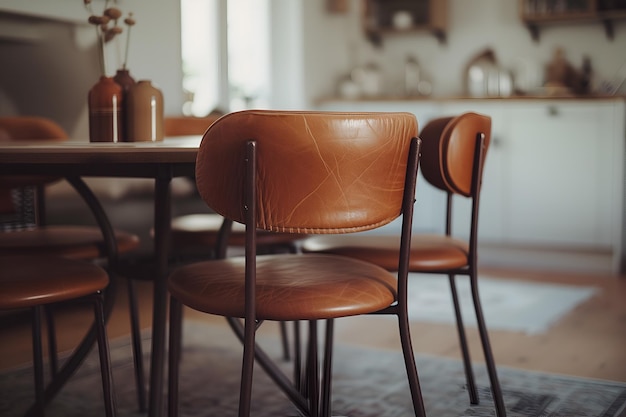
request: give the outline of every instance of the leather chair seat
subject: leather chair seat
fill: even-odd
[[[256,259],[256,315],[258,320],[276,320],[283,321],[325,319],[361,314],[382,309],[393,303],[396,298],[396,277],[384,269],[369,263],[354,259],[325,255],[262,255]],[[169,279],[169,292],[184,304],[203,312],[230,317],[244,317],[244,295],[245,257],[233,257],[218,261],[208,261],[186,266],[181,273],[174,272]],[[203,271],[212,270],[210,276]],[[232,278],[239,275],[240,282]]]
[[[391,271],[396,270],[398,266],[398,257],[400,245],[399,237],[395,236],[369,235],[353,235],[315,236],[304,241],[301,248],[303,252],[310,252],[332,254],[346,256],[372,262]],[[467,243],[451,237],[440,235],[414,235],[411,240],[411,253],[409,263],[409,270],[430,271],[438,271],[462,267],[468,264],[469,248]]]
[[[0,250],[4,254],[18,255],[23,254],[38,254],[42,253],[76,259],[92,259],[102,257],[106,255],[105,244],[100,229],[92,227],[63,225],[64,226],[48,226],[31,230],[0,233]],[[140,243],[139,236],[121,231],[115,231],[119,253],[127,253],[137,248]]]
[[[14,309],[23,308],[75,299],[96,293],[106,288],[109,282],[109,277],[105,270],[91,263],[50,256],[37,256],[34,263],[32,257],[24,256],[8,256],[2,255],[0,259],[0,309]]]

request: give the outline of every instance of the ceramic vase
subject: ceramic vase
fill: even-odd
[[[90,90],[88,94],[89,122],[89,136],[90,142],[120,142],[123,134],[122,115],[123,97],[122,88],[111,77],[101,76],[99,80]]]
[[[129,141],[159,141],[163,140],[163,121],[164,117],[163,96],[161,91],[157,88],[153,86],[149,80],[140,80],[130,88],[126,96],[127,122],[127,130],[126,134]]]
[[[123,97],[124,103],[122,111],[122,124],[123,126],[121,138],[122,141],[127,141],[126,134],[128,130],[128,120],[127,122],[128,115],[127,102],[126,97],[131,87],[136,83],[134,78],[132,77],[127,69],[118,69],[114,77],[113,76],[114,81],[122,87]]]

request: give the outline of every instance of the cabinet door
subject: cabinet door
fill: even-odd
[[[509,121],[506,160],[509,189],[505,208],[508,239],[516,243],[541,244],[589,247],[610,247],[612,243],[611,230],[613,217],[611,213],[614,203],[612,171],[613,149],[615,138],[613,105],[609,103],[572,103],[556,101],[546,103],[518,104],[511,108],[512,116]]]

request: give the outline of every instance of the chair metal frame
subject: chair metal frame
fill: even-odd
[[[48,293],[39,292],[35,290],[29,290],[28,295],[20,292],[20,297],[29,301],[16,304],[8,298],[9,304],[3,304],[3,309],[13,309],[17,306],[22,306],[31,310],[31,326],[34,386],[35,399],[33,404],[27,409],[25,416],[44,416],[47,403],[59,392],[65,383],[74,373],[93,345],[93,339],[97,340],[104,404],[106,417],[114,417],[117,413],[116,408],[109,345],[106,330],[106,305],[104,297],[104,290],[98,290],[93,293],[76,298],[69,298],[58,293],[54,297],[63,301],[88,302],[93,303],[94,323],[79,346],[68,359],[60,370],[57,367],[57,352],[51,350],[49,361],[54,363],[50,370],[50,381],[46,387],[45,383],[42,338],[42,315],[47,315],[47,308],[56,302],[40,300],[41,296],[47,297]],[[62,268],[68,264],[70,272],[75,268],[74,263],[78,264],[84,262],[65,259]],[[37,262],[37,256],[25,256],[23,260],[18,257],[18,261],[31,262]],[[102,268],[87,264],[98,271]]]
[[[471,210],[471,225],[470,229],[468,262],[465,267],[442,271],[427,271],[431,273],[436,273],[448,275],[462,355],[468,388],[468,392],[471,404],[479,404],[479,399],[467,341],[455,279],[456,275],[467,275],[470,281],[470,288],[482,346],[491,385],[497,416],[502,417],[506,416],[506,410],[500,385],[481,302],[478,285],[477,256],[478,238],[478,221],[480,197],[480,190],[482,186],[482,175],[487,148],[485,143],[486,139],[485,134],[481,132],[476,134],[476,142],[474,155],[471,192],[472,205]],[[453,192],[446,191],[446,212],[445,235],[450,237],[452,233]]]
[[[89,300],[93,302],[94,316],[94,324],[93,329],[97,341],[105,410],[105,416],[110,417],[117,415],[113,387],[113,378],[106,329],[106,318],[103,293],[99,292],[91,296],[83,297],[85,301]],[[36,415],[43,416],[45,406],[48,401],[52,391],[57,391],[61,389],[61,383],[54,382],[46,389],[44,382],[44,372],[41,327],[41,319],[42,313],[48,321],[51,315],[43,313],[48,305],[32,306],[32,321],[31,325],[35,389],[35,403],[28,411],[27,416]],[[64,372],[59,374],[56,350],[50,358],[52,370],[52,376],[63,382],[73,374],[73,367],[64,368]]]

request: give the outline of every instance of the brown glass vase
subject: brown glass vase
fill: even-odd
[[[113,76],[114,81],[122,87],[123,96],[124,104],[122,111],[122,124],[123,126],[121,138],[122,141],[127,141],[126,134],[128,130],[128,122],[127,120],[128,116],[127,101],[126,97],[129,90],[136,82],[127,69],[118,69],[114,77]]]
[[[151,84],[149,80],[141,80],[134,84],[130,89],[126,97],[127,121],[128,129],[126,133],[129,141],[159,141],[163,140],[163,120],[164,116],[163,97],[162,92]]]
[[[122,115],[123,97],[122,88],[111,77],[101,76],[99,80],[90,90],[88,94],[89,122],[89,136],[90,142],[120,142],[123,135]]]

